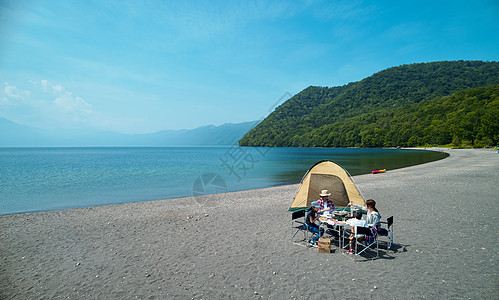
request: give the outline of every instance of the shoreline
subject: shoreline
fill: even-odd
[[[375,199],[383,220],[394,215],[394,251],[380,250],[380,258],[357,263],[338,253],[319,254],[316,249],[296,246],[290,242],[290,214],[287,210],[300,184],[226,193],[223,198],[211,197],[198,198],[190,197],[0,216],[0,298],[13,299],[38,298],[146,298],[150,299],[181,298],[207,299],[220,298],[258,298],[297,299],[331,297],[389,299],[408,298],[446,298],[469,299],[492,298],[499,292],[497,258],[499,224],[497,218],[499,188],[496,182],[499,175],[499,157],[495,151],[478,149],[467,150],[449,149],[450,156],[440,160],[374,175],[370,174],[353,176],[365,199]]]
[[[130,202],[122,202],[112,201],[116,203],[102,204],[87,206],[75,207],[67,206],[64,208],[57,208],[33,210],[18,211],[12,212],[8,212],[0,213],[0,217],[2,216],[13,215],[54,211],[68,210],[84,208],[95,207],[99,207],[113,205],[121,205],[131,203],[138,203],[154,201],[173,200],[183,198],[189,198],[193,195],[186,195],[184,196],[174,196],[170,198],[165,198],[145,200],[138,200]],[[432,148],[400,148],[400,150],[417,150],[430,151],[444,153],[446,152],[441,149],[443,148],[434,147]],[[231,191],[231,192],[235,192],[248,191],[256,189],[269,188],[288,185],[301,184],[298,182],[296,183],[285,183],[281,185],[274,185],[258,188],[253,188],[243,189]],[[396,169],[390,169],[391,171],[403,168],[411,167],[416,165],[410,166],[403,166]],[[358,176],[362,175],[371,174],[371,171],[366,171],[366,174],[358,174],[353,176]],[[388,147],[386,148],[379,148],[382,149],[388,149],[395,150],[397,149]],[[426,164],[434,161],[430,161],[419,164]],[[444,157],[437,160],[445,159],[448,157]],[[68,148],[74,148],[73,146]]]

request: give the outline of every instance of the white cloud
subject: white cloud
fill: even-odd
[[[40,83],[44,92],[48,92],[51,91],[55,93],[59,93],[63,92],[64,88],[63,86],[49,82],[49,81],[44,79],[39,81],[41,82]],[[37,84],[35,81],[34,84]]]
[[[82,98],[74,95],[70,92],[66,91],[62,85],[54,84],[47,80],[41,80],[37,82],[30,82],[34,85],[31,90],[26,90],[20,89],[6,82],[3,90],[0,94],[0,114],[11,120],[22,124],[45,128],[78,127],[93,127],[98,124],[91,124],[97,122],[97,118],[92,106]]]
[[[81,115],[90,114],[93,112],[91,105],[79,97],[73,97],[70,92],[65,94],[61,96],[56,98],[53,102],[55,109],[59,112],[65,114]]]
[[[40,81],[44,92],[47,92],[48,90],[49,85],[48,80],[42,80]]]
[[[18,89],[17,87],[6,82],[5,84],[4,93],[6,94],[7,98],[22,99],[29,96],[30,95],[30,91]]]
[[[54,92],[61,92],[65,89],[60,85],[53,85],[52,88]]]

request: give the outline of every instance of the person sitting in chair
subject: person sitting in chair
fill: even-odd
[[[312,240],[312,237],[309,241],[310,245],[315,246],[315,245],[321,234],[320,233],[320,229],[318,225],[314,222],[321,216],[316,213],[319,211],[320,206],[317,202],[317,201],[312,202],[312,203],[305,220],[306,223],[309,231],[316,234]]]
[[[370,199],[366,201],[367,211],[368,209],[367,218],[367,224],[370,226],[375,226],[377,230],[378,229],[380,228],[381,224],[380,222],[381,216],[379,212],[375,207],[376,203],[373,199]]]
[[[351,207],[353,206],[361,209],[365,211],[367,210],[367,224],[371,227],[375,227],[379,230],[381,225],[380,218],[381,220],[381,216],[379,212],[376,207],[376,202],[372,199],[370,199],[366,201],[366,206],[363,206],[355,204],[350,203],[347,205]]]
[[[347,221],[351,226],[351,234],[349,238],[350,239],[349,246],[349,250],[346,252],[349,254],[353,254],[353,248],[354,240],[356,237],[360,240],[364,238],[363,236],[356,235],[356,227],[368,227],[367,223],[366,221],[362,219],[362,212],[358,210],[357,210],[353,212],[354,216],[355,217]]]
[[[320,205],[318,213],[322,214],[327,212],[331,213],[334,211],[335,207],[334,203],[328,197],[332,194],[327,192],[329,191],[327,190],[322,190],[320,194],[319,195],[321,198],[316,202]]]

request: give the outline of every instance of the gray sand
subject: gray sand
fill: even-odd
[[[395,243],[392,251],[381,250],[379,259],[354,261],[341,253],[321,254],[314,248],[301,247],[290,243],[290,214],[287,210],[297,190],[298,185],[229,193],[222,199],[201,199],[187,198],[58,211],[0,216],[0,299],[77,298],[98,299],[164,299],[168,298],[195,299],[217,299],[222,298],[245,299],[271,298],[276,299],[383,298],[478,299],[497,298],[499,283],[496,264],[498,243],[499,155],[491,150],[446,150],[452,155],[444,160],[375,175],[362,175],[354,178],[365,197],[375,199],[383,218],[394,215]]]

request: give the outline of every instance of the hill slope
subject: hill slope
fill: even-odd
[[[399,135],[397,139],[382,139],[365,131],[361,124],[370,126],[372,130],[377,129],[389,130],[393,123],[390,119],[381,125],[371,118],[382,115],[386,118],[397,113],[394,109],[410,107],[424,101],[428,101],[466,89],[499,84],[499,62],[465,61],[439,62],[405,65],[384,70],[360,81],[339,87],[309,87],[297,94],[280,106],[263,121],[240,140],[240,146],[277,146],[340,147],[410,146],[419,145],[423,141],[432,144],[439,144],[436,140],[416,138],[411,131],[396,131]],[[405,124],[406,128],[411,128],[412,124]],[[413,110],[418,111],[416,105]]]

